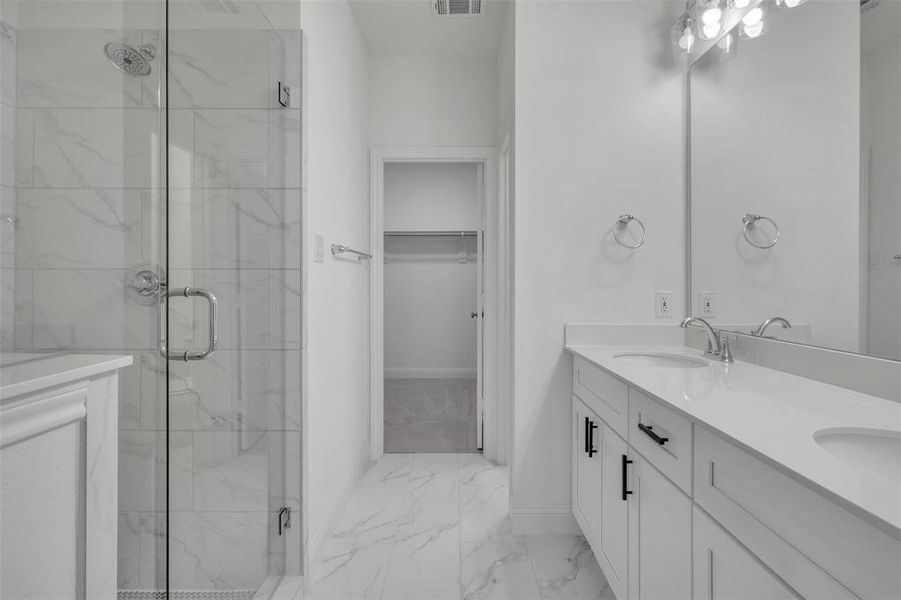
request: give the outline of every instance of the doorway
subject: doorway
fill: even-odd
[[[384,293],[384,447],[386,453],[476,452],[481,449],[481,374],[482,341],[480,299],[483,265],[481,248],[483,185],[483,164],[472,162],[401,162],[384,163]]]
[[[390,453],[479,452],[494,446],[486,424],[495,423],[495,389],[487,383],[495,380],[496,361],[489,349],[498,312],[495,286],[487,283],[486,274],[497,267],[496,239],[489,216],[496,209],[496,152],[494,148],[405,148],[374,148],[372,159],[372,235],[374,255],[372,282],[372,459]]]

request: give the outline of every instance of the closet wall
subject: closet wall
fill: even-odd
[[[476,239],[472,236],[460,237],[397,237],[386,234],[385,249],[387,262],[385,266],[385,378],[475,377],[476,322],[469,317],[476,305]],[[385,166],[385,231],[475,231],[478,226],[478,181],[476,164],[397,163]]]

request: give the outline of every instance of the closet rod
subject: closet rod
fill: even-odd
[[[470,236],[476,236],[478,232],[473,230],[466,231],[384,231],[385,236],[399,237],[404,236],[414,236],[423,237],[427,236],[432,237],[451,237]]]

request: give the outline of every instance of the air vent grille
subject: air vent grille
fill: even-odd
[[[195,3],[203,10],[210,13],[219,14],[239,14],[240,11],[232,0],[195,0]]]
[[[441,16],[468,16],[481,14],[482,6],[482,0],[433,0],[433,10],[436,15]]]

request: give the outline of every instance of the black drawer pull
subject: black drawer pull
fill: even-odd
[[[627,489],[627,465],[633,463],[633,461],[628,459],[627,455],[623,454],[622,455],[622,500],[627,502],[627,496],[633,494],[633,491]]]
[[[661,437],[653,431],[653,427],[649,425],[645,425],[639,422],[638,427],[639,429],[661,446],[665,444],[669,439],[665,437]]]

